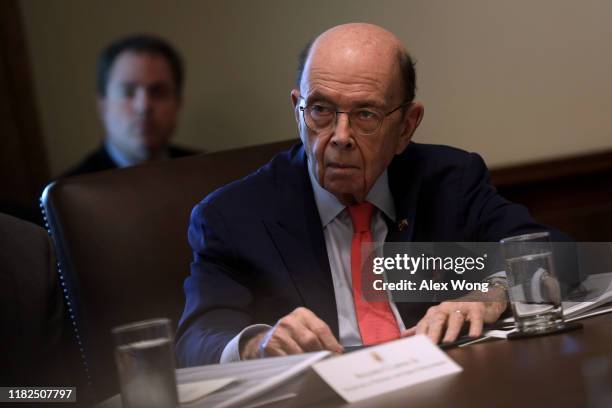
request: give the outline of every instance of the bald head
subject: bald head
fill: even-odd
[[[320,35],[303,49],[299,56],[296,85],[300,89],[305,72],[312,64],[313,60],[325,61],[326,64],[335,63],[347,62],[358,65],[359,61],[367,63],[360,65],[366,70],[369,66],[368,61],[377,61],[376,68],[381,69],[392,70],[394,75],[400,76],[404,92],[404,102],[410,102],[414,100],[416,87],[416,78],[413,61],[404,47],[395,35],[379,26],[365,23],[351,23],[333,27]]]
[[[409,56],[397,38],[391,33],[375,25],[359,23],[337,26],[319,35],[303,55],[297,89],[291,90],[291,98],[299,134],[304,146],[310,172],[316,179],[319,185],[335,196],[344,206],[364,201],[371,188],[392,161],[394,156],[402,153],[407,146],[423,115],[423,105],[414,101],[414,70]]]

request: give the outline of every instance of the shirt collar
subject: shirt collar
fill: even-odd
[[[106,151],[114,163],[120,168],[127,167],[139,164],[142,162],[137,161],[125,154],[119,149],[111,143],[109,139],[105,138],[103,142]],[[169,157],[168,151],[165,151],[162,158],[165,159]]]
[[[314,175],[310,165],[308,172],[314,194],[315,201],[320,215],[322,226],[325,227],[331,222],[346,208],[333,194],[321,187]],[[394,222],[396,218],[394,203],[388,183],[388,174],[386,168],[385,171],[381,174],[372,187],[365,200],[371,203]]]

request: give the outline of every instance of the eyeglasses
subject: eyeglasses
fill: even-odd
[[[304,120],[308,128],[315,132],[330,130],[337,124],[337,114],[348,114],[349,124],[353,130],[363,135],[371,135],[376,133],[380,128],[385,118],[405,106],[412,102],[406,102],[386,113],[382,112],[373,108],[359,108],[348,111],[337,111],[333,106],[319,103],[298,107],[302,112]]]

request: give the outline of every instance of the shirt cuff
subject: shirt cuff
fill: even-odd
[[[240,346],[241,342],[245,341],[264,331],[271,329],[271,326],[264,324],[255,324],[247,327],[229,341],[223,350],[219,363],[223,364],[225,363],[241,361],[240,352]]]
[[[499,271],[489,275],[484,279],[487,280],[493,278],[507,278],[506,271]]]

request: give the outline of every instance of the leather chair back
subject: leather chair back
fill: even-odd
[[[119,391],[114,362],[111,328],[118,325],[155,317],[170,317],[175,327],[184,307],[183,281],[187,277],[192,256],[187,239],[187,228],[192,208],[209,193],[221,186],[248,174],[267,162],[274,154],[290,146],[295,140],[191,157],[61,179],[49,185],[43,194],[42,200],[49,228],[57,249],[59,263],[66,281],[66,287],[71,296],[71,311],[74,318],[73,324],[82,343],[83,354],[98,401]]]

